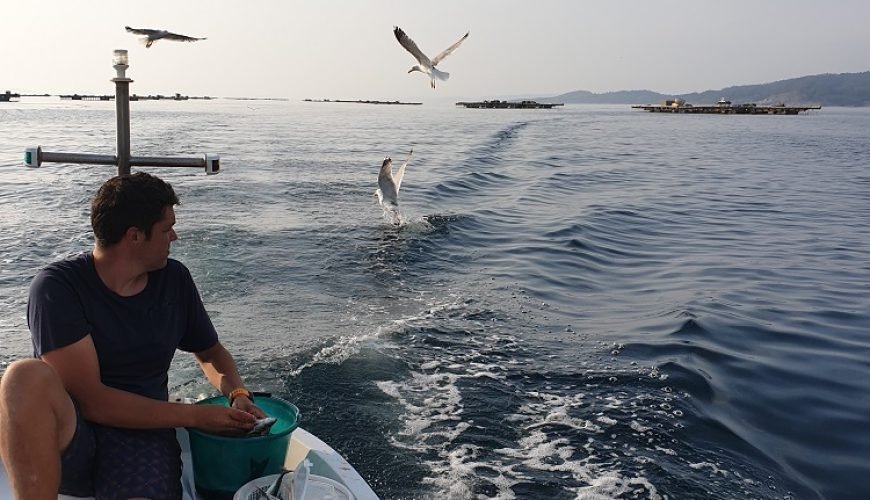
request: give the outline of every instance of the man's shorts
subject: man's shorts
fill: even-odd
[[[182,498],[180,448],[176,439],[175,429],[123,429],[96,424],[83,419],[76,407],[77,425],[74,437],[62,455],[60,493],[73,496],[93,496],[98,500],[137,498],[148,498],[157,500]]]

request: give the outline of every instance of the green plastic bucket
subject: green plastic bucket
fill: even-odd
[[[193,465],[194,476],[197,492],[207,498],[231,498],[236,491],[251,480],[268,475],[280,473],[283,467],[288,447],[291,432],[299,426],[300,413],[296,406],[279,398],[255,396],[255,404],[268,415],[277,419],[267,435],[254,437],[230,437],[211,434],[192,428],[188,428]],[[229,401],[224,395],[201,400],[195,404],[227,405]]]

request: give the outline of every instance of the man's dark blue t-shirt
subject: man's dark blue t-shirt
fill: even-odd
[[[192,352],[199,352],[214,346],[218,339],[189,271],[183,264],[170,258],[163,269],[148,273],[148,283],[143,291],[134,296],[123,297],[110,290],[97,275],[92,253],[88,252],[72,258],[50,264],[35,276],[31,285],[28,306],[28,325],[31,332],[35,357],[74,343],[91,334],[98,357],[101,377],[105,385],[155,399],[168,400],[168,370],[176,349]]]

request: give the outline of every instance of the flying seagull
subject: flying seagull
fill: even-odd
[[[398,194],[405,170],[413,152],[412,148],[409,153],[408,157],[405,161],[393,175],[392,170],[392,162],[389,157],[385,158],[380,169],[378,180],[379,189],[376,190],[374,194],[378,199],[379,204],[386,209],[394,211],[398,210]]]
[[[197,38],[170,32],[165,30],[147,29],[138,29],[125,26],[127,32],[145,36],[142,40],[145,44],[146,48],[150,48],[155,41],[163,39],[169,40],[191,42],[200,40],[204,40],[207,38]]]
[[[436,69],[437,64],[451,53],[468,37],[470,32],[468,32],[455,43],[430,60],[417,46],[415,42],[409,37],[405,33],[401,28],[395,26],[393,31],[396,38],[403,47],[414,56],[418,63],[411,68],[408,73],[419,71],[429,76],[431,83],[431,87],[435,89],[435,79],[445,81],[450,77],[449,73]]]

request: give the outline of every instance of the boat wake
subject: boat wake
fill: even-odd
[[[474,498],[482,495],[487,498],[510,499],[542,495],[540,484],[552,481],[562,485],[551,493],[571,491],[578,498],[644,498],[656,500],[663,498],[643,471],[612,470],[607,457],[607,436],[622,425],[617,409],[622,402],[613,400],[614,415],[587,413],[595,397],[585,392],[562,392],[548,383],[540,384],[528,365],[528,347],[522,339],[504,331],[498,326],[504,318],[494,311],[479,308],[476,302],[466,300],[432,309],[416,318],[395,324],[394,340],[404,345],[417,346],[421,358],[411,357],[408,375],[376,382],[378,388],[398,404],[400,428],[389,438],[392,446],[418,456],[429,472],[421,480],[439,494],[451,498]],[[643,434],[650,430],[635,417],[632,432]],[[455,329],[445,323],[465,325]],[[478,324],[480,329],[472,328],[470,323]]]

